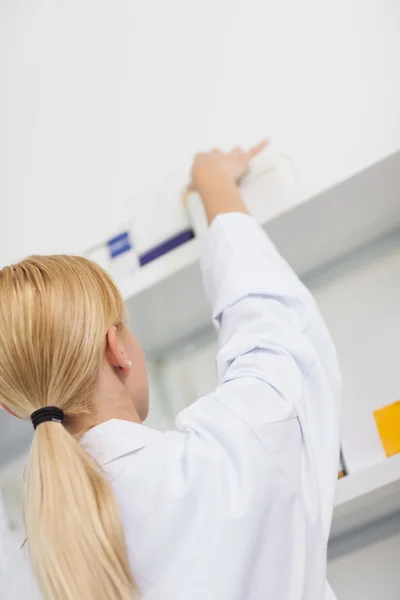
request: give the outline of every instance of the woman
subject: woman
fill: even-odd
[[[32,420],[35,434],[26,475],[26,544],[12,561],[2,582],[1,600],[130,600],[137,597],[153,600],[326,600],[333,597],[326,582],[326,548],[331,521],[339,448],[339,404],[341,381],[335,350],[313,299],[245,208],[236,184],[262,146],[247,153],[237,150],[227,155],[217,151],[197,156],[192,170],[192,184],[201,194],[211,227],[204,242],[202,262],[204,284],[219,337],[218,390],[184,410],[177,418],[175,430],[162,433],[141,425],[148,413],[148,387],[145,361],[139,343],[128,328],[123,300],[111,279],[99,267],[80,257],[33,257],[0,271],[0,400],[5,409],[20,418]]]

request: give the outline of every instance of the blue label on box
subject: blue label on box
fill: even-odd
[[[155,247],[140,255],[139,258],[140,266],[144,266],[150,262],[177,248],[181,245],[191,240],[195,237],[194,231],[190,228],[179,233],[163,242]]]
[[[130,251],[132,248],[129,232],[124,232],[115,237],[111,239],[107,242],[110,254],[110,258],[113,259],[117,257],[126,252]]]

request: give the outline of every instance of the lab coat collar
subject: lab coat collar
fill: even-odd
[[[141,424],[117,419],[112,419],[94,427],[84,434],[80,441],[81,444],[85,449],[99,464],[103,466],[120,457],[145,447],[162,436],[162,432],[152,429]]]

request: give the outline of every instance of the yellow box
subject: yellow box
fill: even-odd
[[[400,401],[398,401],[373,412],[374,416],[383,447],[387,457],[400,453]]]

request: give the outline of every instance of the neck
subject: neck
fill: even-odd
[[[95,426],[113,419],[123,420],[138,423],[142,422],[138,414],[133,401],[129,397],[113,395],[104,399],[96,398],[95,404],[96,410],[94,414],[85,414],[78,417],[70,424],[67,427],[71,434],[79,436]]]

